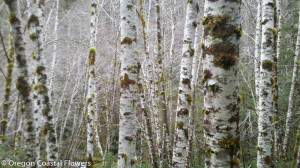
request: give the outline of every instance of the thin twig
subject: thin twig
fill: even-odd
[[[1,68],[0,66],[0,70],[4,77],[7,78],[4,72]]]
[[[0,35],[1,41],[3,48],[3,49],[5,53],[6,58],[9,60],[10,60],[10,59],[7,53],[3,39],[2,33],[1,32],[1,28],[0,31]]]

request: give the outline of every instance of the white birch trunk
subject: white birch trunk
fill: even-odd
[[[277,35],[276,40],[277,38],[276,49],[276,57],[277,58],[273,59],[276,65],[275,68],[275,73],[273,87],[273,97],[274,115],[273,119],[274,129],[274,158],[276,162],[277,160],[279,149],[280,132],[279,134],[280,127],[278,103],[278,96],[279,92],[278,79],[278,68],[280,55],[281,35],[281,15],[282,17],[281,10],[281,0],[276,0],[276,4],[277,22],[278,22],[276,26],[277,28]]]
[[[16,86],[19,92],[21,101],[21,105],[20,109],[24,114],[24,129],[25,143],[26,161],[35,162],[37,157],[36,153],[37,149],[36,139],[35,132],[36,129],[32,105],[31,92],[31,87],[29,83],[29,79],[28,68],[25,51],[25,43],[23,37],[23,32],[20,14],[18,10],[18,0],[11,0],[9,1],[4,1],[9,9],[9,21],[12,29],[12,33],[13,45],[15,49],[16,57],[17,68],[18,74]]]
[[[142,74],[140,71],[139,79],[138,90],[140,98],[141,106],[145,122],[146,128],[146,136],[148,143],[150,153],[151,157],[152,166],[155,168],[158,168],[157,156],[156,152],[156,148],[154,140],[152,124],[151,117],[152,116],[148,113],[150,112],[150,108],[147,106],[145,98],[145,92],[143,83],[146,83],[142,81]],[[142,25],[142,29],[144,45],[144,53],[145,51],[146,58],[147,63],[150,63],[149,58],[148,44],[147,37],[148,32],[146,32],[146,29],[147,25],[144,18],[143,7],[142,0],[140,0],[139,4],[140,6],[140,18]],[[151,0],[150,0],[149,4],[151,9]]]
[[[256,110],[258,110],[259,90],[260,72],[260,55],[261,49],[260,51],[261,39],[261,1],[258,1],[257,7],[256,24],[256,28],[255,45],[255,56],[254,60],[255,68],[254,66],[255,80],[255,101],[256,105],[255,106]]]
[[[3,46],[3,48],[7,57],[6,58],[6,72],[4,77],[5,79],[4,91],[4,95],[2,103],[2,109],[1,128],[1,136],[0,134],[1,143],[5,142],[7,139],[6,134],[8,119],[9,110],[11,103],[10,98],[12,82],[12,74],[14,66],[14,49],[12,41],[11,33],[10,31],[9,38],[9,48],[7,54],[6,52],[5,45],[3,39],[3,37],[0,30],[1,41]]]
[[[293,73],[292,80],[291,88],[289,96],[289,101],[287,114],[286,121],[286,126],[284,138],[283,145],[283,151],[286,155],[288,151],[288,145],[290,133],[291,132],[293,109],[294,104],[295,88],[296,90],[297,75],[299,64],[300,42],[300,21],[298,24],[298,30],[296,46],[295,52],[294,63]],[[300,19],[300,14],[299,17]]]
[[[199,60],[200,54],[199,56],[200,40],[199,41],[200,33],[200,27],[197,17],[197,24],[195,36],[195,41],[194,45],[195,53],[193,58],[192,69],[192,78],[191,85],[192,97],[192,101],[190,109],[189,117],[188,130],[188,143],[186,153],[185,164],[185,168],[189,168],[190,166],[192,153],[194,129],[194,117],[195,105],[195,101],[196,91],[198,70],[200,65],[199,64]],[[199,5],[198,1],[197,4],[198,5]]]
[[[262,32],[261,55],[260,75],[259,94],[259,101],[258,108],[259,106],[258,129],[258,142],[257,151],[258,149],[257,158],[257,168],[266,167],[264,168],[272,167],[273,163],[272,158],[272,144],[271,140],[273,136],[272,135],[272,118],[274,110],[272,103],[272,85],[274,81],[274,66],[275,64],[273,58],[275,54],[275,45],[274,40],[275,32],[274,17],[275,19],[274,7],[275,5],[274,0],[263,0],[262,3]]]
[[[121,59],[120,89],[120,112],[119,135],[118,165],[118,168],[128,168],[135,167],[136,163],[136,114],[137,92],[137,78],[139,69],[138,64],[136,48],[136,10],[135,3],[130,0],[120,0],[121,32],[121,51],[120,55]]]
[[[54,33],[54,37],[53,52],[51,68],[50,78],[49,87],[50,98],[52,98],[52,86],[54,79],[55,75],[54,77],[55,70],[54,72],[56,63],[57,48],[58,34],[58,23],[59,7],[59,0],[56,0],[56,13],[55,18]]]
[[[51,110],[51,106],[47,84],[47,78],[45,64],[45,57],[43,53],[42,34],[43,27],[42,24],[42,14],[43,16],[42,6],[45,4],[41,4],[41,1],[28,0],[27,2],[29,8],[28,12],[27,29],[28,27],[30,41],[33,47],[31,54],[31,56],[35,65],[34,76],[34,85],[33,87],[34,93],[33,97],[34,101],[34,108],[36,115],[37,129],[38,127],[37,134],[37,140],[40,135],[40,128],[43,123],[43,133],[46,137],[46,143],[47,161],[51,162],[53,161],[57,161],[58,157],[57,148],[57,141],[53,118],[53,111]]]
[[[87,122],[87,144],[86,161],[90,162],[91,163],[89,167],[93,167],[93,161],[94,153],[93,155],[94,135],[94,128],[95,124],[94,124],[96,108],[96,85],[95,81],[96,75],[95,73],[96,69],[95,63],[96,59],[96,39],[97,29],[96,31],[97,25],[98,5],[96,0],[90,0],[90,47],[88,53],[88,85],[86,101],[87,109],[86,124]]]
[[[241,19],[240,10],[241,4],[240,0],[221,0],[217,1],[205,1],[204,18],[202,22],[204,26],[204,45],[201,47],[204,49],[203,62],[203,77],[201,80],[204,86],[204,114],[205,164],[206,168],[222,167],[226,168],[228,167],[235,168],[239,167],[240,159],[238,155],[239,145],[239,109],[238,105],[239,101],[238,67],[239,55],[239,39],[241,35],[241,28],[240,30]]]
[[[195,51],[194,48],[195,30],[197,26],[196,20],[198,11],[198,5],[197,0],[191,0],[187,2],[186,20],[184,32],[183,47],[181,63],[180,74],[180,80],[179,87],[178,100],[176,116],[176,123],[175,138],[173,150],[173,159],[172,161],[173,167],[180,168],[184,167],[186,151],[188,136],[188,118],[190,110],[192,99],[191,83],[192,77],[192,63]]]

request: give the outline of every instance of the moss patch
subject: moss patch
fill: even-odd
[[[95,48],[91,47],[89,49],[89,53],[88,57],[89,61],[89,66],[95,65],[96,50]]]
[[[225,69],[229,69],[231,66],[235,65],[238,59],[236,55],[235,56],[236,52],[235,46],[232,45],[227,43],[214,43],[216,44],[212,44],[209,48],[207,46],[205,49],[205,53],[208,54],[213,55],[214,58],[212,62],[217,66]]]
[[[32,14],[27,21],[27,26],[25,27],[29,28],[29,25],[35,23],[37,25],[39,25],[39,19],[36,15]]]
[[[124,76],[123,75],[120,79],[120,83],[121,87],[129,87],[130,84],[134,84],[137,82],[134,80],[129,79],[129,77],[127,73],[125,73]]]
[[[274,67],[274,62],[270,60],[264,60],[262,63],[262,68],[268,70],[268,71],[272,71]]]
[[[226,137],[222,137],[220,141],[219,139],[218,145],[219,143],[219,146],[225,149],[228,149],[232,147],[237,143],[237,139],[236,138],[232,138],[232,136],[230,135]]]
[[[182,129],[183,129],[183,127],[184,123],[182,121],[178,121],[176,124],[177,128]]]
[[[129,37],[124,37],[122,41],[121,40],[120,44],[132,44],[133,40]]]
[[[205,17],[204,18],[202,22],[201,22],[204,27],[205,27],[204,32],[204,36],[206,36],[210,33],[213,38],[213,39],[218,38],[223,38],[221,39],[234,35],[232,34],[236,34],[237,38],[240,38],[242,34],[242,30],[238,27],[232,25],[228,25],[227,22],[229,21],[230,17],[229,15],[223,15],[225,16],[217,15],[209,15]]]
[[[38,39],[38,35],[35,33],[31,33],[30,35],[29,33],[29,37],[31,40],[35,40]]]
[[[191,105],[192,100],[192,96],[189,94],[185,94],[185,98],[189,105]]]

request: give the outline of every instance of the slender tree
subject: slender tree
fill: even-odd
[[[29,8],[28,13],[27,28],[29,32],[29,38],[33,48],[31,52],[31,56],[33,60],[35,66],[34,75],[34,83],[33,88],[34,92],[33,97],[34,107],[36,118],[37,128],[41,127],[38,125],[43,123],[43,132],[46,137],[46,141],[47,161],[56,161],[58,158],[56,139],[56,133],[54,125],[53,116],[53,111],[51,110],[51,106],[48,89],[47,82],[47,77],[45,63],[45,56],[43,53],[43,48],[42,39],[43,35],[42,17],[43,13],[42,8],[44,1],[27,0],[27,4]],[[37,139],[39,136],[39,130],[37,130]],[[43,122],[41,118],[43,118]]]
[[[157,46],[156,50],[155,67],[155,97],[154,110],[156,126],[156,131],[158,147],[159,157],[161,163],[160,163],[162,166],[164,153],[163,150],[164,145],[162,144],[165,142],[168,149],[169,144],[169,127],[167,114],[167,110],[165,94],[165,78],[163,72],[163,46],[162,42],[161,13],[161,9],[160,0],[156,0],[156,5],[155,3],[156,11],[156,34]],[[161,121],[159,116],[161,109],[162,111],[163,120]],[[169,152],[167,148],[166,155],[167,153],[167,157]],[[163,129],[160,129],[161,125],[162,123]]]
[[[273,0],[262,0],[262,32],[261,55],[260,75],[259,94],[259,101],[258,131],[258,140],[257,151],[258,149],[257,158],[257,167],[272,167],[273,163],[272,156],[272,141],[271,143],[272,135],[272,117],[274,112],[272,102],[272,84],[274,84],[274,65],[275,65],[273,56],[275,55],[275,47],[274,38],[276,35],[276,29],[274,23],[275,16],[274,10],[275,4]]]
[[[145,96],[146,94],[144,87],[143,88],[145,82],[141,79],[143,79],[140,71],[139,78],[138,91],[140,98],[141,106],[145,121],[146,127],[146,137],[148,141],[149,150],[150,152],[152,165],[154,168],[158,168],[157,155],[156,151],[156,147],[153,137],[154,139],[153,132],[152,121],[150,113],[150,109],[146,102]],[[146,59],[149,59],[149,53],[147,50],[148,47],[147,46],[148,43],[146,38],[148,33],[146,30],[147,24],[144,18],[143,7],[143,1],[141,0],[139,2],[140,9],[139,7],[139,17],[142,25],[142,29],[144,45],[144,52],[146,56]]]
[[[139,69],[138,64],[136,48],[136,10],[135,3],[130,0],[120,0],[121,32],[121,51],[120,55],[121,59],[120,90],[120,108],[119,139],[118,162],[118,168],[125,168],[135,167],[136,163],[136,150],[135,152],[136,144],[136,114],[137,92],[137,74]]]
[[[238,79],[239,40],[241,36],[240,22],[240,12],[241,0],[236,0],[230,1],[224,0],[219,1],[205,1],[204,18],[202,22],[204,26],[204,44],[202,47],[204,48],[203,77],[201,80],[204,86],[204,122],[205,154],[205,165],[207,168],[212,167],[239,167],[240,160],[238,156],[239,144],[239,110],[238,103],[241,98],[238,95],[239,90]]]
[[[279,101],[279,95],[278,76],[278,71],[280,54],[281,38],[281,13],[281,0],[276,0],[276,14],[275,23],[276,25],[274,25],[276,29],[274,36],[275,36],[276,50],[276,56],[273,58],[274,62],[274,81],[272,85],[273,89],[273,99],[274,115],[273,119],[274,131],[274,142],[273,146],[274,154],[274,158],[277,162],[277,158],[279,149],[279,138],[280,134],[279,132],[280,128],[279,111],[279,105],[278,107]],[[277,20],[277,24],[276,23]]]
[[[1,142],[5,142],[7,138],[6,135],[7,126],[9,109],[11,104],[10,97],[11,93],[12,79],[12,74],[14,66],[14,50],[11,35],[11,33],[10,32],[9,39],[9,48],[7,52],[6,50],[2,34],[0,29],[0,36],[4,51],[5,51],[6,59],[6,73],[4,77],[5,78],[4,97],[2,103],[2,112],[1,129],[1,133],[0,138],[1,136]]]
[[[194,136],[194,129],[195,105],[196,101],[195,103],[197,80],[198,70],[200,65],[199,62],[200,52],[199,54],[200,44],[200,38],[199,40],[200,34],[200,28],[198,18],[197,19],[197,24],[195,36],[194,50],[195,50],[193,59],[192,68],[192,79],[191,83],[192,99],[189,116],[188,131],[188,143],[186,153],[185,162],[185,166],[186,168],[190,167],[191,160],[192,154],[193,142]]]
[[[173,167],[177,167],[179,168],[184,166],[188,136],[188,118],[190,110],[192,99],[191,83],[192,77],[192,64],[195,50],[194,49],[195,30],[197,26],[197,19],[196,21],[198,10],[199,10],[197,0],[187,1],[187,7],[185,27],[184,32],[183,47],[180,72],[180,80],[179,87],[178,102],[176,116],[176,127],[174,147],[172,165],[173,163]]]
[[[256,110],[258,110],[259,91],[260,71],[260,53],[261,35],[261,1],[258,1],[257,6],[256,22],[256,26],[255,47],[255,54],[254,63],[255,69],[254,67],[255,75],[255,96]]]
[[[288,143],[291,130],[292,123],[292,119],[294,103],[294,99],[297,82],[297,79],[298,75],[297,75],[299,63],[300,43],[300,20],[299,20],[298,27],[298,32],[296,46],[295,50],[294,63],[292,79],[291,87],[289,97],[289,101],[287,114],[286,121],[286,126],[284,138],[283,143],[283,152],[286,153],[288,152]],[[300,19],[300,12],[299,14],[299,19]]]
[[[5,2],[8,7],[9,11],[9,21],[11,26],[12,32],[12,36],[13,46],[15,50],[16,56],[17,69],[18,73],[16,87],[18,89],[21,101],[20,111],[24,113],[24,133],[25,141],[26,161],[35,162],[37,157],[36,153],[37,149],[35,129],[36,129],[32,104],[31,93],[31,85],[30,87],[28,68],[25,50],[25,43],[23,37],[22,24],[20,16],[20,13],[18,9],[18,0],[5,0]]]
[[[96,0],[91,0],[90,3],[90,47],[88,53],[88,80],[87,101],[87,119],[86,117],[87,123],[87,154],[86,152],[87,161],[91,163],[90,167],[93,167],[93,158],[94,132],[94,124],[96,108],[96,85],[95,81],[96,75],[95,73],[96,69],[95,63],[96,59],[96,34],[97,23],[98,5]]]

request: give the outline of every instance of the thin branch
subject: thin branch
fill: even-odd
[[[6,58],[9,60],[10,60],[10,59],[7,53],[4,42],[3,37],[1,32],[1,28],[0,31],[0,35],[1,41],[3,48],[3,49],[5,53]]]
[[[0,70],[4,77],[7,78],[5,74],[1,68],[0,66]]]

